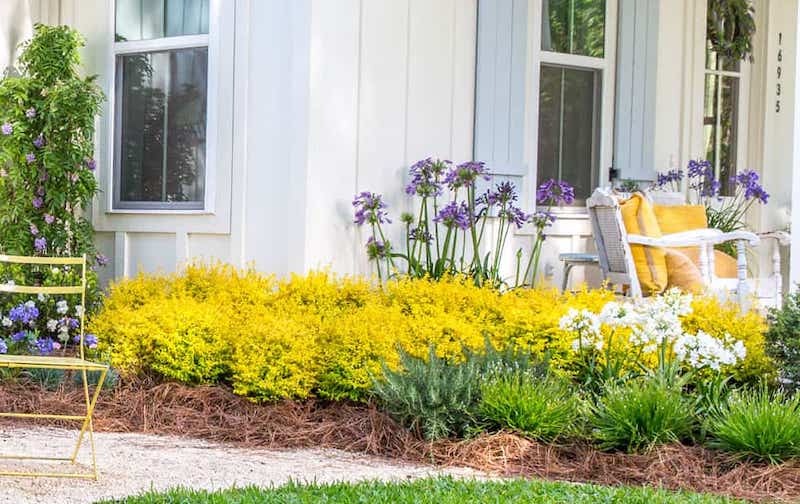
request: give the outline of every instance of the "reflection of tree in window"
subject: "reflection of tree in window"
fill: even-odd
[[[184,202],[203,201],[203,179],[205,165],[207,48],[193,48],[188,49],[119,56],[121,76],[121,135],[120,172],[121,178],[120,201]]]
[[[542,0],[542,50],[554,52],[583,55],[602,58],[604,54],[605,8],[605,0]]]
[[[712,163],[721,185],[721,194],[731,196],[733,189],[732,184],[737,171],[737,148],[740,70],[738,61],[733,62],[716,54],[709,46],[707,50],[704,108],[704,133],[705,157]]]

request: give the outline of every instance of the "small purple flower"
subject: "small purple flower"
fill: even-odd
[[[0,339],[0,354],[6,354],[8,351],[8,347],[5,341],[6,340]]]
[[[60,344],[52,339],[48,338],[41,338],[34,341],[32,349],[37,350],[40,355],[48,355],[57,350],[61,348]]]
[[[432,234],[425,230],[420,228],[412,228],[409,232],[409,240],[422,242],[427,244],[432,242],[433,238]]]
[[[453,201],[442,208],[434,218],[434,222],[441,223],[448,227],[457,227],[464,230],[469,228],[472,222],[472,221],[469,209],[465,202],[457,203]]]
[[[542,210],[535,212],[531,218],[531,221],[533,224],[540,232],[546,228],[552,225],[556,220],[556,216],[552,212],[545,210]]]
[[[424,197],[441,195],[442,189],[440,179],[445,170],[449,168],[452,163],[448,160],[432,160],[430,157],[417,162],[409,168],[409,173],[411,180],[405,188],[405,193],[411,196],[416,195]]]
[[[39,237],[34,240],[34,247],[36,251],[37,252],[41,253],[45,251],[47,244],[45,237]]]
[[[98,344],[98,340],[96,334],[84,334],[84,346],[92,349],[96,348]],[[80,344],[80,335],[75,335],[72,341],[76,344]]]
[[[735,177],[734,182],[739,186],[744,189],[744,196],[745,200],[755,199],[765,204],[769,200],[769,195],[759,183],[759,176],[754,170],[747,170],[740,173]]]
[[[91,158],[90,158],[86,160],[86,167],[91,171],[95,171],[96,167],[96,163],[95,159]]]
[[[544,205],[555,206],[570,205],[574,202],[575,196],[574,188],[568,183],[564,181],[558,181],[551,179],[538,186],[536,194],[537,202]]]
[[[38,318],[40,313],[37,307],[32,302],[29,302],[18,305],[10,310],[8,316],[13,322],[18,322],[24,324],[29,324],[33,322]]]
[[[42,207],[44,202],[42,197],[40,196],[34,196],[32,199],[32,204],[34,208],[39,209]]]
[[[96,263],[100,266],[106,266],[109,262],[109,258],[103,254],[98,253],[95,257]]]
[[[36,159],[36,158],[35,154],[31,153],[27,153],[25,157],[26,158],[26,162],[29,164],[33,163]]]
[[[359,226],[365,223],[374,224],[392,223],[385,210],[387,206],[382,200],[382,196],[378,194],[367,192],[362,192],[355,197],[352,204],[355,209],[354,222]]]
[[[12,134],[13,132],[13,127],[10,123],[6,122],[7,123],[3,123],[0,127],[0,131],[1,131],[3,135],[7,136]]]
[[[526,223],[531,221],[532,215],[528,214],[524,212],[519,208],[512,205],[508,205],[508,207],[501,211],[500,215],[506,218],[509,222],[514,224],[518,229],[523,227]]]
[[[31,235],[36,236],[39,234],[39,230],[37,226],[33,223],[31,223],[30,226],[29,225]]]
[[[490,180],[490,178],[488,170],[483,162],[469,161],[458,165],[450,170],[444,178],[444,182],[452,189],[469,186],[473,184],[479,178],[486,180]]]
[[[19,343],[23,341],[27,338],[28,333],[25,331],[19,331],[17,332],[12,334],[11,337],[11,341],[15,343]]]
[[[45,145],[45,141],[43,136],[44,135],[40,133],[33,141],[33,145],[37,148],[41,148]]]
[[[47,171],[43,170],[42,171],[39,178],[39,179],[40,182],[44,182],[48,180],[49,179],[49,175]]]
[[[368,240],[366,244],[367,254],[370,260],[374,260],[381,259],[386,257],[389,249],[388,244],[376,239],[372,235]]]
[[[35,108],[31,107],[25,111],[25,114],[27,118],[32,119],[36,117],[37,113]]]
[[[48,213],[45,213],[43,217],[46,224],[50,225],[51,223],[52,225],[55,220],[55,217],[52,215]]]

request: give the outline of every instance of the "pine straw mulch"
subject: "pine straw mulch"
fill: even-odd
[[[502,476],[518,476],[615,485],[646,485],[713,493],[755,500],[800,500],[800,464],[769,465],[734,462],[729,456],[699,447],[672,445],[661,447],[642,455],[600,452],[585,445],[554,446],[537,443],[511,433],[485,434],[469,440],[423,441],[398,425],[373,405],[313,401],[297,402],[288,401],[267,405],[256,405],[222,387],[191,387],[179,384],[141,381],[118,386],[115,391],[102,393],[94,418],[96,430],[186,436],[256,448],[334,448],[415,462],[468,467]],[[19,382],[0,385],[0,411],[81,414],[82,391],[69,387],[51,393]]]

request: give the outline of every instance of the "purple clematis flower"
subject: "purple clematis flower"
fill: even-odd
[[[36,196],[32,198],[32,204],[34,208],[39,209],[43,206],[43,198],[40,196]]]
[[[35,154],[31,153],[27,153],[25,157],[26,158],[26,162],[29,164],[33,163],[36,159],[36,158]]]
[[[3,135],[7,136],[12,134],[13,132],[13,127],[10,123],[6,122],[7,123],[3,123],[0,127],[0,131]]]
[[[45,145],[45,141],[43,135],[40,133],[33,141],[33,145],[37,148],[41,148]]]
[[[29,227],[31,235],[36,236],[39,234],[39,230],[37,226],[33,223],[31,223]]]
[[[45,213],[43,217],[46,224],[50,225],[51,223],[52,225],[55,220],[55,218],[53,215],[46,213]]]
[[[31,107],[25,111],[25,114],[27,118],[32,119],[36,117],[37,113],[35,108]]]
[[[47,244],[47,240],[43,237],[39,237],[34,240],[34,248],[37,252],[41,253],[45,251]]]

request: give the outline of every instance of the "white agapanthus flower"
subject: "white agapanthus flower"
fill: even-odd
[[[37,295],[37,299],[41,302],[43,302],[45,301],[47,297],[45,294],[40,293]]]
[[[54,319],[49,319],[46,324],[47,329],[51,332],[55,332],[58,327],[58,320]]]
[[[612,302],[606,304],[601,311],[599,315],[599,319],[601,323],[611,327],[629,327],[637,323],[639,318],[634,305],[627,303]]]
[[[61,300],[56,303],[56,312],[63,315],[67,313],[69,308],[66,300]]]
[[[604,342],[600,331],[601,323],[599,317],[594,313],[586,309],[578,310],[571,308],[567,314],[560,319],[559,326],[562,330],[568,331],[577,334],[578,338],[572,342],[573,350],[578,351],[583,345],[595,347],[598,350],[602,350]]]
[[[9,318],[7,317],[3,317],[2,320],[2,326],[5,327],[10,327],[13,325],[13,321]]]
[[[743,342],[739,340],[733,341],[729,334],[722,340],[699,330],[696,335],[685,334],[675,342],[673,349],[678,359],[687,363],[692,367],[696,369],[708,367],[718,372],[723,365],[733,365],[745,357],[746,351]]]
[[[77,317],[79,317],[83,316],[84,312],[84,307],[81,305],[76,305],[75,308],[75,312]]]

